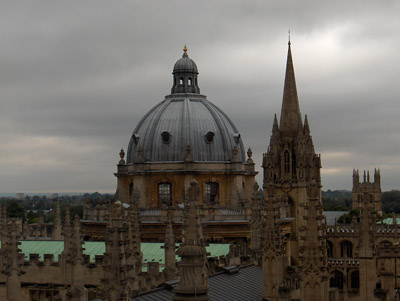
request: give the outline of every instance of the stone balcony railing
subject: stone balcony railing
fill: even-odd
[[[231,208],[209,207],[200,208],[200,214],[202,217],[203,222],[212,222],[235,221],[239,222],[242,221],[246,222],[250,220],[251,212],[250,208]],[[174,222],[182,221],[184,210],[183,208],[164,209],[140,209],[140,216],[142,221],[165,222],[167,221],[167,211],[171,211]]]
[[[345,259],[335,259],[331,258],[333,259],[328,259],[328,263],[332,268],[339,267],[355,267],[359,266],[360,263],[358,259],[351,259],[353,258]]]

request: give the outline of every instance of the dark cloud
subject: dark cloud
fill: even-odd
[[[200,73],[200,86],[203,93],[230,116],[241,132],[246,145],[252,147],[259,172],[262,154],[267,148],[274,114],[280,112],[287,47],[287,30],[291,29],[294,62],[302,115],[308,114],[316,150],[322,154],[324,188],[351,188],[351,168],[369,169],[381,167],[384,189],[396,188],[400,170],[398,113],[400,109],[398,83],[400,64],[396,57],[400,43],[398,13],[400,5],[398,1],[338,1],[189,1],[57,1],[9,1],[0,3],[0,35],[3,43],[0,49],[0,142],[0,191],[115,191],[114,175],[120,147],[126,148],[132,131],[141,117],[170,91],[172,66],[181,55],[183,44],[188,44],[189,54],[197,62]]]

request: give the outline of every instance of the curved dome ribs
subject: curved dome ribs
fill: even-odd
[[[145,134],[143,138],[143,148],[145,161],[153,161],[152,159],[154,139],[146,139],[144,138],[151,137],[157,138],[158,137],[154,137],[158,125],[160,121],[160,119],[164,112],[165,108],[169,105],[170,101],[166,100],[160,107],[158,111],[153,117],[149,124],[151,125],[149,127],[145,129]],[[160,134],[160,140],[161,138],[161,132]]]
[[[204,101],[203,104],[208,108],[210,112],[213,116],[219,131],[219,133],[223,133],[225,130],[229,135],[229,132],[226,127],[226,124],[224,129],[220,117],[210,105],[208,101]],[[224,157],[224,161],[229,161],[229,157],[232,157],[232,150],[227,147],[227,139],[226,135],[221,135],[221,139],[223,150]]]
[[[226,126],[224,127],[226,127],[228,123],[232,128],[232,130],[231,131],[227,129],[228,134],[229,133],[232,132],[235,134],[239,134],[239,132],[238,130],[232,121],[226,113],[220,109],[215,105],[212,102],[208,101],[208,102],[212,108],[213,107],[215,111],[216,111],[227,120],[222,123]],[[245,160],[245,150],[242,139],[240,138],[238,144],[235,140],[235,142],[238,146],[238,148],[240,156],[240,159],[243,163]],[[231,138],[234,136],[230,137]]]
[[[191,160],[202,162],[226,162],[233,161],[233,149],[236,144],[238,151],[238,159],[245,163],[245,150],[242,142],[238,137],[238,131],[227,115],[216,106],[207,100],[205,95],[201,95],[197,83],[198,70],[195,62],[188,57],[186,47],[183,56],[175,64],[173,73],[174,83],[171,92],[163,101],[152,108],[140,121],[132,135],[129,144],[127,156],[127,163],[164,162],[184,162],[186,155],[186,150],[189,145],[192,150]],[[179,82],[182,77],[182,83]],[[140,156],[138,151],[142,152]]]
[[[131,136],[130,141],[128,147],[127,158],[127,162],[133,163],[135,157],[134,156],[134,146],[137,145],[142,145],[141,141],[145,136],[145,134],[141,133],[139,134],[139,131],[142,128],[146,129],[146,133],[148,129],[148,124],[153,120],[154,116],[157,112],[158,108],[162,105],[163,102],[156,104],[149,112],[148,112],[144,115],[137,125]],[[134,140],[134,135],[139,135],[139,140],[138,140],[136,144]],[[141,134],[142,134],[141,138],[140,135]]]

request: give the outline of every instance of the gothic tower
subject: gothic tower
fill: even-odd
[[[382,195],[380,181],[380,170],[375,168],[374,173],[374,181],[371,183],[369,171],[364,170],[363,181],[364,182],[360,182],[359,170],[353,169],[353,178],[352,201],[352,209],[362,209],[363,207],[364,195],[366,192],[369,196],[367,202],[370,202],[374,210],[380,215],[382,215]]]
[[[283,274],[283,279],[287,278],[289,271],[295,271],[299,276],[299,282],[298,287],[287,287],[283,282],[280,286],[288,295],[300,294],[301,298],[308,296],[318,296],[318,300],[327,300],[328,292],[326,246],[323,229],[323,220],[321,198],[321,179],[320,175],[321,157],[315,153],[307,117],[302,121],[296,86],[291,50],[291,45],[289,41],[280,123],[275,115],[270,143],[267,153],[263,156],[263,168],[264,174],[263,187],[266,204],[273,202],[277,212],[274,219],[280,228],[282,248],[275,248],[278,256],[287,262],[288,268]],[[268,282],[271,277],[265,277],[264,292],[271,289]],[[263,263],[264,275],[269,267],[265,258]],[[269,228],[274,227],[271,220]],[[271,205],[266,210],[272,210]]]

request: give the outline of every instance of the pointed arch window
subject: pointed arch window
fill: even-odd
[[[331,274],[330,283],[330,287],[336,287],[340,289],[343,289],[343,284],[344,278],[342,273],[338,271],[334,271],[332,275]]]
[[[172,184],[168,182],[158,183],[158,191],[159,205],[162,206],[162,205],[171,206],[172,204]]]
[[[285,173],[289,173],[290,171],[290,155],[288,150],[285,150],[284,153],[284,169]]]
[[[341,250],[341,257],[348,258],[352,258],[353,256],[353,244],[350,242],[346,240],[340,244]]]
[[[359,271],[358,270],[351,273],[351,288],[355,289],[359,289],[360,287]]]
[[[327,246],[327,256],[328,258],[332,258],[333,256],[333,243],[331,241],[327,240],[326,242]]]

